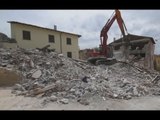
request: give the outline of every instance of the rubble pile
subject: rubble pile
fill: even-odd
[[[133,97],[137,97],[147,95],[160,95],[160,86],[159,79],[160,81],[159,73],[151,73],[136,67],[134,67],[128,64],[122,63],[117,63],[113,65],[109,66],[101,65],[97,66],[93,66],[86,62],[69,58],[57,53],[52,51],[50,52],[46,52],[35,49],[27,50],[20,48],[16,50],[0,49],[0,66],[4,68],[9,68],[15,70],[23,76],[20,84],[16,84],[13,88],[13,93],[16,93],[17,95],[34,96],[39,96],[46,97],[44,102],[46,103],[50,101],[53,102],[58,101],[64,104],[68,104],[69,100],[76,100],[82,104],[87,105],[90,103],[86,100],[94,95],[98,95],[104,98],[129,99]]]

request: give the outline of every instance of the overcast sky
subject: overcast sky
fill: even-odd
[[[82,35],[83,36],[79,39],[79,43],[80,49],[96,47],[98,47],[100,43],[99,36],[100,36],[100,32],[103,27],[114,11],[115,10],[0,10],[0,32],[7,34],[10,38],[10,24],[6,22],[9,21],[16,21],[36,25],[43,27],[52,28],[56,25],[57,25],[57,29],[62,31],[74,33]],[[156,41],[156,47],[155,52],[156,54],[160,54],[160,10],[120,10],[121,12],[122,17],[125,23],[129,33],[138,35],[147,36],[153,37]],[[112,42],[114,37],[116,38],[120,38],[122,36],[119,28],[116,21],[115,21],[111,27],[111,28],[108,33],[109,38],[108,39],[108,43]]]

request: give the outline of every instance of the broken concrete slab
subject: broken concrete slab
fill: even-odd
[[[16,84],[13,86],[13,90],[16,90],[25,91],[25,89],[22,85],[18,84]]]
[[[65,98],[64,98],[59,101],[63,104],[68,104],[69,100]]]
[[[87,99],[83,98],[79,99],[76,101],[83,105],[89,105],[89,101]]]
[[[53,96],[49,97],[49,100],[53,102],[54,102],[58,100],[56,96],[55,95],[51,95]]]
[[[41,70],[38,70],[32,74],[32,78],[36,78],[35,79],[39,78],[42,74]]]

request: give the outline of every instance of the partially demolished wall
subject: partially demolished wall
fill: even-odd
[[[125,52],[127,52],[127,58],[129,62],[136,64],[140,67],[142,67],[146,69],[150,69],[153,70],[154,68],[154,53],[155,45],[154,45],[155,43],[153,39],[154,38],[150,38],[138,36],[138,37],[134,35],[129,35],[124,39],[127,39],[129,41],[128,50],[127,48]],[[115,56],[118,60],[123,58],[124,54],[122,47],[122,38],[110,44],[111,45],[112,45],[114,50],[114,54]]]

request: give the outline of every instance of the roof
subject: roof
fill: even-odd
[[[130,34],[129,34],[125,36],[125,38],[131,41],[135,41],[141,39],[146,39],[144,38],[149,39],[151,40],[154,45],[155,43],[155,42],[153,38],[152,37],[142,36]],[[110,44],[114,43],[118,43],[122,41],[122,38],[118,39],[111,43]]]
[[[15,21],[8,21],[8,23],[20,24],[34,27],[38,28],[43,29],[54,31],[63,33],[73,35],[80,37],[81,37],[81,35],[67,32],[56,30],[49,28],[42,27],[34,25],[23,23]]]

